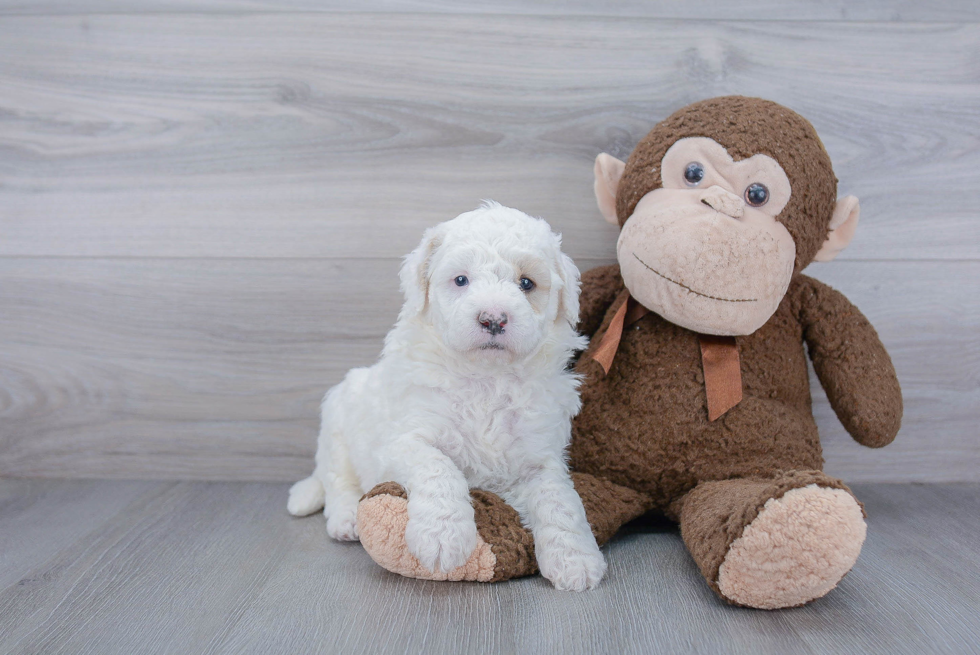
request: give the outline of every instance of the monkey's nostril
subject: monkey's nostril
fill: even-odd
[[[743,214],[743,204],[741,199],[729,193],[720,192],[718,193],[710,194],[700,199],[701,203],[709,207],[713,210],[726,215],[732,218],[739,219]]]
[[[502,313],[499,323],[501,327],[506,325],[508,321],[508,316],[506,313]]]

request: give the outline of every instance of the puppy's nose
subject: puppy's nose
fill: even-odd
[[[494,336],[503,332],[504,328],[508,321],[508,317],[506,313],[496,314],[488,312],[482,312],[478,318],[479,323],[484,327],[482,328]]]

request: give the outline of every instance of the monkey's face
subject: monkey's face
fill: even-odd
[[[618,259],[626,286],[639,302],[675,324],[702,333],[722,335],[748,335],[764,325],[775,312],[792,278],[796,253],[794,238],[776,218],[790,200],[791,184],[782,167],[771,157],[760,154],[735,162],[722,145],[707,137],[691,137],[677,140],[666,152],[661,163],[662,187],[645,194],[624,224],[617,245]]]

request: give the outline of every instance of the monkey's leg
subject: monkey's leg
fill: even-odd
[[[465,564],[447,572],[427,570],[409,551],[405,538],[405,532],[408,521],[408,494],[398,483],[388,482],[376,486],[362,498],[358,506],[357,523],[361,544],[376,563],[389,571],[408,577],[437,580],[492,582],[537,573],[532,535],[522,526],[518,513],[495,494],[478,490],[471,491],[478,533],[477,546]]]
[[[389,482],[377,486],[361,499],[358,510],[357,523],[361,543],[374,561],[387,570],[409,577],[434,580],[461,580],[494,582],[538,573],[532,534],[522,525],[519,514],[496,494],[480,490],[472,490],[472,496],[478,533],[478,545],[465,565],[448,572],[433,572],[425,569],[409,551],[404,536],[407,523],[407,493],[399,484]],[[649,508],[651,501],[641,494],[585,474],[572,474],[573,482],[581,498],[594,534],[600,545],[609,539],[622,524],[645,513]]]
[[[608,542],[624,524],[641,516],[651,510],[653,504],[650,498],[641,493],[586,473],[572,473],[573,484],[582,501],[589,522],[597,542],[601,546]]]
[[[863,508],[843,482],[817,471],[790,471],[772,479],[734,479],[701,483],[682,499],[680,511],[681,533],[686,545],[712,589],[730,603],[764,609],[799,606],[827,594],[852,567],[860,552],[866,533]]]

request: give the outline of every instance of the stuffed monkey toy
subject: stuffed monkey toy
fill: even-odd
[[[830,261],[850,242],[859,220],[858,200],[850,196],[838,199],[831,161],[811,124],[787,108],[765,100],[733,96],[702,101],[679,110],[653,128],[624,163],[604,153],[595,160],[595,192],[604,219],[620,227],[616,264],[584,273],[579,328],[592,342],[578,360],[583,407],[573,424],[570,458],[573,477],[598,543],[608,541],[624,523],[652,511],[678,522],[683,540],[711,589],[731,604],[770,609],[802,605],[829,592],[854,565],[866,535],[864,508],[842,481],[822,473],[823,457],[811,406],[807,354],[839,420],[858,443],[876,449],[894,440],[902,418],[902,396],[892,363],[872,325],[842,294],[800,272],[813,261]],[[495,581],[536,573],[533,540],[515,511],[494,494],[473,490],[480,544],[465,566],[450,572],[430,572],[421,567],[404,545],[407,491],[387,482],[363,497],[358,518],[360,539],[375,561],[391,571],[420,578]]]

